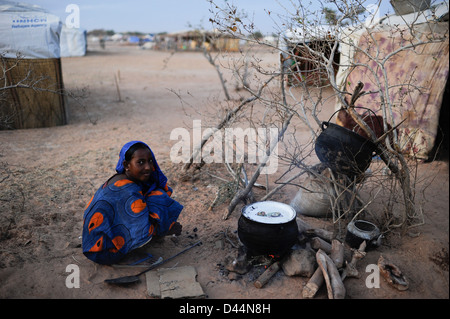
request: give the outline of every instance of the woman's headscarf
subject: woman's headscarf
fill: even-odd
[[[139,141],[130,141],[123,146],[119,154],[119,158],[118,162],[116,166],[116,172],[120,174],[124,173],[123,161],[125,160],[125,154],[133,145],[137,143],[141,143],[148,147],[149,151],[150,150],[153,162],[154,170],[152,174],[152,182],[148,184],[149,190],[147,191],[152,191],[153,189],[160,188],[164,188],[167,183],[167,177],[163,173],[160,168],[151,149],[146,143]]]

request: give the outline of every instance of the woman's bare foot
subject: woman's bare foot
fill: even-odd
[[[182,225],[180,224],[181,223],[175,222],[170,229],[167,234],[170,235],[174,235],[179,236],[181,233],[182,229]]]

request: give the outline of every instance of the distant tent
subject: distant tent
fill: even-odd
[[[128,41],[130,43],[138,43],[140,42],[140,38],[137,36],[129,36]]]
[[[85,56],[87,48],[86,31],[82,29],[78,28],[70,28],[63,24],[62,28],[60,42],[60,53],[61,57],[70,57]]]
[[[181,31],[165,35],[164,37],[167,44],[164,49],[171,49],[193,51],[200,51],[207,50],[231,52],[235,52],[239,51],[239,39],[231,36],[221,34],[216,30],[211,31],[197,30],[188,30],[186,31]]]
[[[59,17],[51,14],[39,6],[0,0],[0,55],[2,62],[2,67],[5,77],[2,87],[11,86],[12,88],[0,91],[1,96],[0,101],[0,129],[9,128],[28,128],[47,127],[66,124],[67,120],[65,109],[65,101],[62,94],[63,86],[60,56],[60,37],[62,24]],[[22,83],[18,87],[17,83]]]

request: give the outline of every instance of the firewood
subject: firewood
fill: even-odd
[[[314,273],[311,277],[308,282],[303,289],[302,294],[303,298],[313,298],[322,285],[324,281],[324,277],[322,271],[323,270],[319,267],[318,266]]]
[[[319,237],[315,237],[311,239],[311,247],[316,250],[322,249],[320,250],[324,251],[327,254],[331,253],[331,248],[332,248],[331,244]]]
[[[297,217],[296,220],[299,232],[299,233],[308,232],[311,228],[312,230],[312,226],[311,226],[300,218],[301,217]]]
[[[300,233],[304,233],[309,237],[319,237],[325,240],[326,241],[331,242],[331,241],[333,237],[333,233],[324,229],[319,228],[315,228],[304,221],[299,217],[297,217],[296,221],[298,226],[299,232]]]
[[[315,250],[322,249],[326,254],[330,255],[332,250],[332,245],[321,238],[317,237],[313,237],[310,241],[311,248]],[[343,246],[344,252],[344,260],[348,261],[351,260],[352,256],[352,252],[344,247]]]
[[[336,266],[329,256],[323,251],[319,249],[316,254],[316,258],[320,268],[321,268],[325,282],[327,287],[328,297],[330,299],[341,299],[345,298],[346,290],[338,270]]]
[[[312,243],[312,246],[317,247],[322,247],[330,250],[330,258],[337,268],[341,268],[343,264],[344,260],[344,246],[341,242],[336,239],[332,240],[331,249],[329,244],[320,238],[318,238],[313,241],[316,243]],[[303,289],[302,294],[303,298],[313,298],[322,285],[324,281],[324,275],[321,267],[318,267]],[[320,249],[325,253],[324,249],[318,248],[320,251]],[[317,260],[317,254],[316,257]]]
[[[333,238],[333,233],[329,231],[323,229],[317,228],[311,228],[306,231],[306,235],[307,233],[310,237],[311,236],[319,237],[328,242],[331,242]]]
[[[341,277],[342,282],[346,277],[352,277],[359,278],[359,273],[357,269],[356,270],[356,265],[357,261],[363,258],[366,254],[365,250],[366,246],[366,241],[363,241],[357,250],[353,250],[354,252],[352,258],[350,262],[346,262],[346,266],[343,271]]]
[[[334,239],[332,241],[331,247],[330,258],[331,258],[338,269],[342,268],[344,263],[344,244],[339,241],[340,240]]]
[[[255,282],[254,285],[255,287],[261,289],[280,268],[280,262],[274,262],[271,266],[267,268],[263,274],[261,274]]]

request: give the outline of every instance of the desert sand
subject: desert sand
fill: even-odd
[[[174,197],[185,206],[179,220],[184,228],[179,237],[167,237],[146,246],[147,252],[166,258],[201,239],[201,245],[167,263],[164,267],[194,266],[198,273],[198,281],[209,299],[302,299],[302,289],[309,278],[297,276],[287,277],[281,270],[261,289],[254,288],[255,272],[244,275],[230,275],[225,268],[227,262],[237,255],[237,223],[242,205],[238,206],[226,221],[222,218],[228,203],[222,203],[210,211],[210,206],[222,181],[209,173],[229,179],[222,165],[205,166],[195,177],[183,178],[180,164],[172,163],[169,153],[176,141],[170,140],[171,130],[180,127],[190,130],[194,119],[201,119],[206,127],[213,123],[210,116],[202,119],[202,110],[210,109],[225,99],[216,71],[200,52],[169,52],[138,49],[134,47],[107,44],[105,51],[91,44],[85,57],[62,58],[62,69],[65,88],[73,93],[84,89],[86,96],[78,102],[68,98],[69,124],[62,126],[36,129],[0,131],[0,160],[2,164],[0,200],[0,298],[140,298],[149,298],[144,280],[129,287],[111,286],[104,283],[105,279],[135,274],[143,268],[118,268],[94,264],[82,254],[80,240],[85,206],[98,187],[113,174],[121,146],[131,140],[142,140],[149,144],[174,190]],[[448,239],[449,229],[449,173],[448,159],[419,164],[418,172],[432,181],[424,193],[426,200],[423,212],[425,223],[408,234],[389,233],[378,248],[371,251],[357,264],[361,277],[345,279],[346,299],[449,299]],[[395,289],[382,279],[379,288],[368,288],[365,281],[370,272],[365,271],[367,265],[376,264],[380,255],[387,257],[400,268],[409,281],[409,289],[405,291]],[[80,271],[80,288],[67,288],[66,280],[71,272],[66,270],[68,265],[77,265]],[[287,187],[270,199],[289,204],[296,191],[295,187]],[[332,230],[331,220],[303,217],[309,224]],[[263,51],[254,53],[269,64],[277,64],[277,52]],[[327,299],[326,287],[322,287],[315,299]],[[331,102],[323,115],[324,121],[334,110]],[[116,75],[120,89],[120,102],[115,83]],[[264,195],[264,191],[254,191],[257,199]]]

